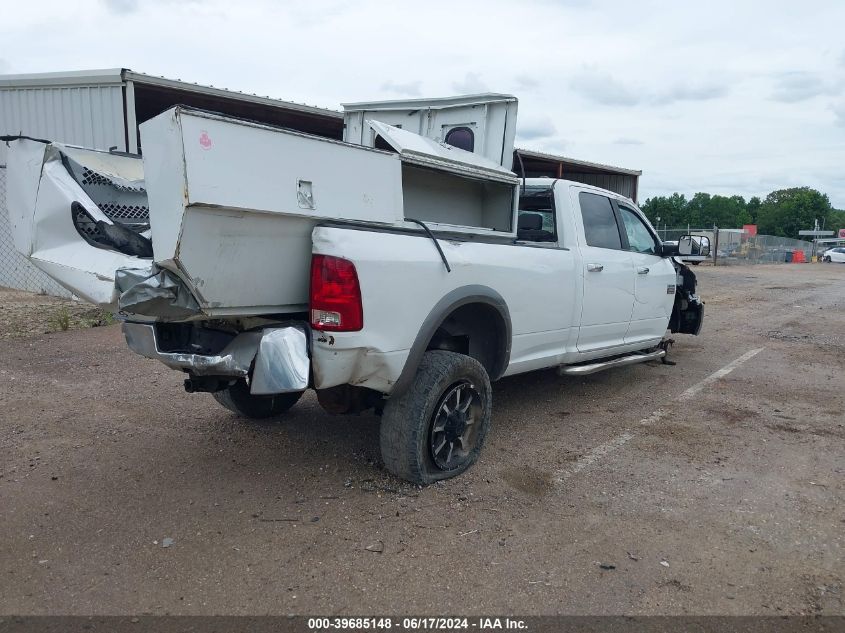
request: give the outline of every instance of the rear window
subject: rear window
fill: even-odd
[[[520,187],[521,194],[519,201],[519,218],[517,236],[518,240],[540,242],[552,242],[557,240],[553,190],[551,186],[535,186]],[[539,216],[541,226],[528,229],[524,228],[523,216]]]
[[[585,233],[586,241],[589,246],[611,249],[622,249],[621,239],[615,215],[609,198],[600,195],[584,192],[580,192],[579,198]]]

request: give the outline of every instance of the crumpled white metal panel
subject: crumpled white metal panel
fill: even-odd
[[[58,284],[43,271],[34,266],[28,259],[15,248],[14,239],[7,208],[6,199],[6,180],[7,170],[4,166],[0,166],[0,286],[67,298],[71,297],[72,293]]]
[[[519,180],[514,173],[482,155],[462,150],[440,141],[424,137],[391,125],[371,120],[367,124],[400,154],[403,161],[450,171],[462,175],[495,180],[515,185]]]
[[[22,139],[10,142],[7,190],[10,222],[17,250],[62,286],[89,302],[109,308],[114,307],[117,297],[114,287],[114,274],[117,268],[141,266],[149,262],[116,251],[93,247],[84,240],[73,224],[71,205],[75,202],[82,204],[94,220],[109,220],[74,179],[62,163],[60,152],[68,150],[65,146]],[[73,151],[76,159],[84,161],[87,155],[96,155],[97,161],[107,161],[112,173],[121,174],[121,166],[130,166],[130,175],[138,173],[133,163],[141,162],[137,159],[77,149]]]

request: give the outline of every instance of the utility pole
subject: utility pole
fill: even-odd
[[[715,267],[717,264],[718,253],[719,243],[719,230],[715,223],[713,229],[714,233],[714,237],[715,245],[713,249],[713,263]]]

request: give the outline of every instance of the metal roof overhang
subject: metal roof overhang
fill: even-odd
[[[263,96],[150,75],[122,68],[107,69],[7,75],[0,75],[0,87],[31,88],[54,86],[82,86],[108,84],[113,85],[131,81],[138,85],[151,86],[256,104],[269,107],[279,108],[343,121],[343,113],[333,110],[270,98]]]
[[[528,159],[532,162],[555,167],[562,166],[564,178],[567,172],[603,174],[610,174],[634,176],[642,176],[642,171],[618,167],[576,159],[517,148],[515,151],[519,153],[523,160]]]
[[[159,77],[124,69],[122,72],[124,81],[132,81],[137,85],[157,87],[231,100],[235,100],[274,108],[278,108],[310,115],[343,121],[343,113],[336,111],[262,96],[192,83]]]

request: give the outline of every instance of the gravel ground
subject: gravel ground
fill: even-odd
[[[118,326],[41,334],[54,302],[30,295],[36,311],[17,310],[21,293],[1,292],[0,421],[0,613],[35,614],[458,614],[843,614],[845,467],[845,266],[811,264],[696,269],[708,311],[702,337],[678,336],[672,356],[678,365],[640,365],[578,378],[559,378],[552,370],[505,379],[494,387],[494,426],[479,463],[463,477],[421,489],[404,483],[383,471],[378,456],[378,419],[372,416],[328,416],[310,393],[282,420],[266,424],[248,423],[219,408],[210,396],[184,394],[179,374],[127,351]],[[700,382],[738,358],[746,359],[727,375]]]

